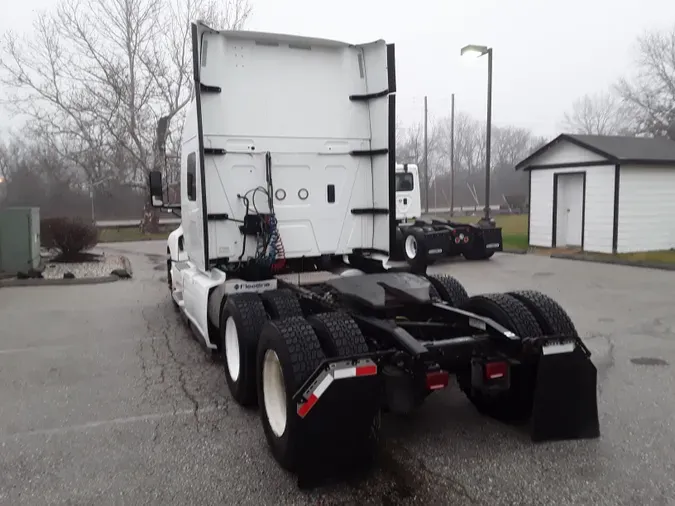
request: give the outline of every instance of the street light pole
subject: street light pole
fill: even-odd
[[[91,214],[92,224],[94,225],[96,224],[95,215],[95,208],[94,201],[95,187],[111,179],[111,176],[102,179],[96,182],[91,182],[90,180],[89,187],[90,191],[91,209]]]
[[[484,220],[486,225],[490,225],[490,192],[491,170],[491,132],[492,110],[492,48],[488,48],[487,52],[488,60],[488,73],[487,106],[487,120],[486,143],[486,164],[485,187],[485,213]]]
[[[451,153],[450,157],[451,157],[450,190],[450,215],[452,218],[454,211],[454,183],[455,161],[454,149],[455,147],[455,96],[454,92],[451,97]]]
[[[90,190],[91,210],[91,216],[92,224],[95,225],[96,223],[95,216],[94,195],[94,187],[90,185]]]
[[[481,226],[489,227],[495,225],[490,217],[490,205],[491,153],[491,132],[492,110],[492,58],[493,52],[492,48],[486,46],[472,45],[467,45],[461,49],[461,55],[473,55],[479,57],[487,54],[488,58],[488,74],[487,107],[486,156],[485,179],[485,202],[484,217],[477,223]]]
[[[425,213],[429,214],[429,181],[428,158],[428,116],[427,95],[424,98],[424,159],[425,181]]]

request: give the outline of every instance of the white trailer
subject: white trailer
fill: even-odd
[[[448,386],[449,374],[455,374],[464,393],[481,411],[501,419],[528,418],[534,409],[534,438],[595,436],[599,433],[595,389],[596,371],[569,318],[555,302],[535,291],[470,297],[453,277],[409,273],[388,258],[396,243],[395,88],[394,47],[381,40],[358,45],[321,39],[266,33],[215,30],[199,22],[192,25],[195,96],[187,115],[182,139],[180,227],[169,236],[167,265],[171,297],[206,347],[222,357],[227,385],[234,400],[244,406],[258,405],[266,439],[276,460],[305,483],[368,463],[376,444],[381,410],[409,412],[433,392]],[[164,207],[160,172],[152,172],[149,183],[153,206]],[[573,386],[559,389],[561,364],[577,372]],[[538,398],[555,382],[554,405],[537,411]]]

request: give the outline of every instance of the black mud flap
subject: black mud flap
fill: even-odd
[[[481,246],[487,252],[493,252],[502,251],[503,249],[502,229],[498,227],[488,228],[481,229],[483,242]]]
[[[319,393],[318,398],[312,392],[307,397],[308,401],[298,403],[298,415],[301,419],[301,430],[302,438],[299,442],[298,464],[296,470],[298,487],[304,489],[313,488],[363,476],[369,472],[372,467],[376,448],[379,425],[379,412],[382,400],[383,388],[382,376],[376,373],[357,376],[349,376],[349,367],[343,368],[338,367],[322,373],[307,391]]]
[[[531,435],[533,441],[542,441],[596,438],[600,436],[597,400],[597,369],[582,348],[570,344],[566,346],[574,346],[574,351],[565,351],[563,344],[554,345],[557,349],[553,347],[543,350],[539,362],[534,395]]]

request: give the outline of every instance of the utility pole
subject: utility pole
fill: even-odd
[[[428,159],[428,118],[427,95],[424,98],[424,155],[425,181],[425,213],[428,214],[429,212],[429,182]]]
[[[450,187],[450,215],[452,218],[454,211],[454,182],[455,160],[454,150],[455,144],[454,132],[455,122],[455,95],[454,92],[451,96],[451,145],[450,149],[451,155],[451,160]]]

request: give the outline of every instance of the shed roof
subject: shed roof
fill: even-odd
[[[622,136],[583,135],[571,134],[562,134],[540,148],[516,165],[516,170],[532,166],[534,160],[553,146],[562,141],[570,142],[597,154],[614,163],[639,163],[649,165],[675,163],[675,141],[662,137],[655,138]]]

